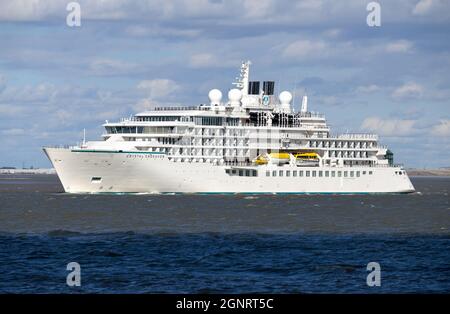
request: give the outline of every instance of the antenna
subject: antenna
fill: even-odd
[[[308,111],[307,106],[307,96],[306,93],[303,97],[302,102],[301,111],[302,113],[306,113]]]
[[[83,132],[83,139],[82,146],[85,146],[86,140],[86,130],[84,127]]]
[[[294,82],[294,87],[293,91],[292,95],[293,93],[292,108],[293,112],[295,113],[295,97],[297,84],[298,76],[297,76]]]
[[[236,87],[241,89],[243,95],[247,95],[248,93],[249,73],[251,61],[246,61],[246,62],[242,62],[239,77],[238,77],[236,82],[235,82],[231,84],[236,85]]]

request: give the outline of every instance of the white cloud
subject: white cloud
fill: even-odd
[[[78,0],[81,6],[82,19],[91,20],[128,20],[132,21],[146,19],[157,22],[161,21],[190,19],[194,22],[213,19],[220,24],[232,25],[257,24],[266,23],[275,24],[308,25],[325,23],[338,24],[334,22],[347,21],[351,19],[359,20],[365,12],[365,5],[359,0],[336,1],[330,0],[299,0],[294,2],[290,0],[229,0],[225,1],[217,0],[136,0],[132,1],[120,0],[97,1],[83,0]],[[68,0],[1,0],[0,5],[0,20],[7,21],[42,21],[57,17],[64,21],[67,14],[66,7]],[[449,8],[446,0],[421,0],[415,6],[411,2],[415,0],[405,0],[403,1],[390,1],[383,3],[383,18],[385,22],[393,21],[400,22],[413,19],[415,15],[424,15],[431,20],[436,14],[446,18],[444,10]]]
[[[179,29],[166,27],[162,27],[155,25],[150,27],[141,25],[132,25],[127,27],[125,31],[128,35],[136,37],[153,36],[181,37],[185,37],[190,38],[196,37],[200,35],[202,31],[197,29]]]
[[[399,41],[392,42],[387,44],[385,48],[386,52],[395,53],[404,53],[411,52],[411,51],[413,47],[413,43],[407,40],[397,40]]]
[[[338,98],[335,96],[316,96],[315,98],[317,102],[317,104],[321,104],[325,106],[335,106],[340,104],[339,98]]]
[[[134,71],[138,68],[137,65],[119,60],[107,59],[96,59],[91,61],[89,65],[90,70],[92,71],[94,75],[117,75],[126,74]]]
[[[215,55],[208,53],[197,53],[199,54],[194,54],[190,56],[188,63],[189,67],[194,68],[218,67],[232,67],[236,68],[240,64],[240,60],[231,59],[228,57],[219,57]]]
[[[419,0],[413,9],[411,17],[416,19],[419,15],[422,19],[426,19],[431,22],[448,21],[450,17],[449,11],[450,7],[450,2],[447,0]]]
[[[380,88],[379,86],[374,84],[369,84],[371,85],[360,86],[356,88],[356,92],[361,93],[370,93],[375,92],[379,90],[380,90]]]
[[[336,38],[340,36],[342,32],[342,30],[338,28],[334,28],[330,29],[324,32],[324,35],[331,38]]]
[[[0,94],[5,90],[6,86],[6,79],[1,73],[0,75]]]
[[[201,54],[196,54],[191,56],[189,61],[189,65],[192,67],[196,68],[203,67],[217,66],[218,62],[216,57],[214,55],[207,53],[199,53]]]
[[[273,10],[274,2],[271,0],[246,0],[243,2],[245,13],[246,11],[245,16],[249,18],[264,18],[273,14],[274,8]]]
[[[144,80],[140,82],[137,86],[137,88],[143,91],[147,92],[150,99],[161,99],[179,90],[180,86],[175,82],[169,79],[154,79],[152,80]]]
[[[395,89],[392,93],[392,97],[397,98],[395,99],[412,98],[417,98],[422,96],[424,92],[424,90],[423,86],[414,82],[409,82]]]
[[[416,131],[415,126],[416,120],[389,119],[383,119],[376,117],[369,117],[364,120],[361,126],[361,129],[367,131],[379,134],[385,136],[401,136],[412,135]]]
[[[322,59],[329,60],[332,58],[338,58],[342,60],[348,60],[354,62],[355,58],[362,60],[369,57],[372,51],[370,47],[354,45],[356,44],[351,41],[343,41],[328,39],[330,40],[310,39],[300,39],[283,46],[281,46],[281,54],[285,59],[293,61],[302,61],[306,60],[310,61]]]
[[[17,105],[4,104],[0,104],[0,115],[3,116],[14,116],[25,111],[25,108],[17,106]]]
[[[159,103],[147,98],[146,98],[138,101],[133,107],[133,109],[137,112],[147,111],[148,110],[153,109],[158,106],[159,106]]]
[[[2,136],[3,135],[14,136],[18,136],[23,135],[25,134],[25,130],[20,128],[12,128],[10,129],[6,129],[1,131]]]
[[[0,20],[13,21],[37,21],[41,19],[48,14],[49,9],[55,5],[55,1],[50,1],[46,2],[38,0],[13,0],[8,1],[0,1]]]
[[[304,1],[300,1],[295,5],[299,8],[303,10],[313,9],[315,10],[322,9],[325,4],[324,5],[324,1],[312,0],[302,0]]]
[[[436,136],[440,136],[445,137],[450,136],[450,119],[443,119],[445,120],[441,120],[439,124],[433,126],[430,131],[432,135]]]
[[[57,95],[58,91],[56,87],[52,84],[44,82],[37,85],[31,86],[30,85],[18,88],[19,87],[6,86],[3,91],[0,95],[0,103],[29,103],[27,104],[43,101],[50,101],[54,99]]]
[[[433,0],[420,0],[415,6],[413,10],[413,14],[416,15],[424,15],[428,13],[432,7],[433,5]]]
[[[319,41],[303,40],[299,40],[292,43],[285,47],[282,53],[283,57],[298,59],[305,59],[313,57],[318,57],[322,56],[327,53],[330,49],[329,45],[323,41],[317,40]]]

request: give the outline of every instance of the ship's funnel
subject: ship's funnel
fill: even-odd
[[[251,95],[259,95],[260,91],[260,82],[258,81],[250,81],[248,87],[248,94]]]
[[[264,81],[263,83],[263,87],[264,95],[273,95],[274,93],[274,86],[275,82],[273,81]]]

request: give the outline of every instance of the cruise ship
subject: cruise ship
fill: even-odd
[[[209,102],[195,106],[159,107],[113,122],[106,121],[101,141],[84,141],[75,146],[44,147],[44,151],[53,165],[66,192],[71,193],[302,193],[356,194],[361,193],[413,193],[414,188],[404,168],[393,163],[393,152],[378,143],[378,136],[374,134],[332,134],[324,116],[308,110],[308,96],[303,96],[299,110],[294,109],[292,92],[282,91],[275,96],[275,81],[250,81],[250,61],[242,63],[234,88],[228,90],[227,99],[223,99],[221,90],[213,89],[209,92]]]

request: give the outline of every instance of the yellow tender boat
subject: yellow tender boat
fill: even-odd
[[[294,156],[295,158],[306,159],[318,159],[318,154],[313,152],[309,152],[305,153],[295,153]]]
[[[280,152],[282,153],[275,153],[263,154],[258,156],[253,160],[256,165],[264,165],[269,163],[269,161],[276,164],[289,162],[291,155],[290,153]],[[317,162],[318,160],[319,155],[317,153],[311,152],[307,152],[303,153],[294,153],[293,156],[299,161],[310,161]]]
[[[272,158],[277,159],[288,159],[289,161],[290,157],[290,154],[288,153],[271,153],[268,155]]]
[[[288,153],[271,153],[267,154],[263,154],[258,156],[253,160],[255,164],[259,165],[263,165],[268,163],[270,159],[271,163],[284,163],[289,162],[290,158],[290,154]]]
[[[268,163],[268,157],[265,155],[261,155],[257,156],[254,160],[255,164],[259,165],[263,165]]]

